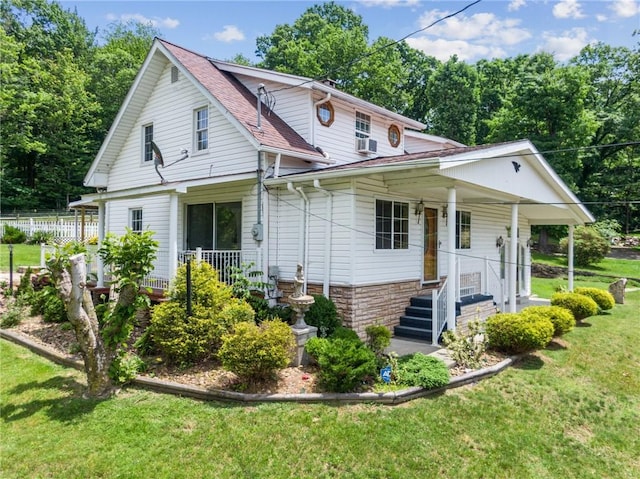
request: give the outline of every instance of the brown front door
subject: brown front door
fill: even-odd
[[[437,209],[428,208],[424,208],[424,261],[423,282],[438,280],[437,261],[438,237],[437,225],[438,227],[438,213]]]

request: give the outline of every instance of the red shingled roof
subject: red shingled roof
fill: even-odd
[[[256,109],[257,97],[230,73],[221,71],[206,57],[163,40],[157,40],[190,72],[196,80],[214,96],[226,109],[261,145],[307,155],[316,156],[320,159],[324,158],[313,146],[308,143],[273,111],[269,112],[266,106],[262,105],[261,131],[256,126],[257,120]]]

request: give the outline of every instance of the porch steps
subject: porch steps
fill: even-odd
[[[405,314],[400,317],[400,324],[394,327],[394,336],[417,339],[425,341],[432,341],[433,336],[432,315],[432,295],[426,295],[424,296],[418,296],[410,298],[410,305],[405,310]],[[456,315],[460,315],[460,305],[456,303]]]

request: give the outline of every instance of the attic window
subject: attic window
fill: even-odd
[[[396,147],[400,144],[401,136],[399,128],[395,125],[391,125],[388,130],[388,138],[389,142],[392,147]]]
[[[174,83],[178,81],[178,77],[179,71],[177,67],[176,66],[172,66],[171,69],[171,83]]]
[[[334,109],[331,102],[326,102],[317,106],[317,110],[316,111],[319,122],[324,126],[329,126],[333,123],[335,115],[334,114]]]

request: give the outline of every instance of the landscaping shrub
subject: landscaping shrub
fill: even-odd
[[[610,246],[608,242],[597,229],[590,227],[577,226],[574,232],[574,261],[577,266],[586,266],[598,263],[604,259],[609,252]],[[567,255],[568,249],[568,238],[563,238],[560,243],[562,251]]]
[[[595,301],[600,310],[604,311],[609,310],[613,308],[615,304],[615,300],[613,296],[609,291],[593,287],[579,287],[574,289],[575,293],[584,295],[589,297]]]
[[[30,244],[43,244],[41,243],[47,244],[51,243],[54,239],[54,235],[52,232],[40,231],[35,231],[28,239],[27,243]]]
[[[339,326],[333,332],[330,337],[332,339],[347,339],[355,341],[360,341],[358,334],[353,330],[347,327]]]
[[[314,302],[309,308],[305,315],[304,319],[307,324],[318,328],[318,336],[324,338],[332,335],[335,329],[341,325],[341,319],[338,313],[335,305],[332,300],[322,295],[313,295]]]
[[[115,382],[119,384],[124,384],[134,380],[138,373],[144,371],[145,367],[144,361],[135,354],[130,352],[121,351],[113,360],[109,368],[109,377]]]
[[[277,305],[270,307],[267,300],[258,296],[253,295],[249,295],[247,301],[255,312],[255,320],[256,324],[260,324],[263,321],[273,319],[279,319],[288,324],[291,324],[294,312],[288,305]]]
[[[376,357],[378,369],[383,367],[388,363],[384,350],[390,345],[391,337],[391,333],[389,329],[381,325],[369,325],[365,330],[367,337],[366,345],[373,351]]]
[[[588,296],[576,293],[566,293],[560,292],[552,295],[551,300],[551,305],[565,308],[572,312],[576,321],[580,321],[588,317],[596,315],[598,312],[598,305],[593,299]]]
[[[0,241],[4,244],[19,244],[23,243],[27,240],[26,234],[19,229],[10,225],[4,224],[4,230],[3,235]]]
[[[488,318],[485,324],[485,331],[490,348],[499,351],[507,353],[523,353],[545,347],[549,343],[553,336],[554,328],[553,324],[549,318],[542,316],[529,316],[516,313],[499,313]]]
[[[65,306],[63,300],[59,297],[57,289],[51,285],[47,285],[39,289],[25,295],[25,299],[31,307],[30,312],[31,315],[42,315],[44,322],[62,323],[68,320]]]
[[[481,367],[481,358],[486,351],[487,343],[486,337],[482,330],[480,321],[475,320],[467,322],[468,332],[464,333],[457,331],[446,331],[443,336],[443,343],[449,352],[452,359],[459,365],[466,368],[475,369]]]
[[[306,352],[315,359],[320,368],[318,376],[319,384],[328,391],[337,392],[351,392],[362,386],[363,383],[375,377],[377,369],[375,353],[368,349],[362,341],[358,340],[339,338],[313,338],[306,343]]]
[[[398,358],[398,369],[397,374],[399,383],[408,386],[415,386],[427,389],[433,389],[447,385],[450,379],[449,371],[446,365],[441,359],[419,353]]]
[[[286,324],[277,320],[266,320],[258,326],[253,322],[243,322],[236,324],[232,332],[224,334],[222,338],[222,346],[217,354],[224,368],[233,372],[245,381],[257,381],[272,378],[278,370],[287,366],[290,362],[294,353],[295,341],[291,328]]]
[[[548,318],[552,323],[554,327],[554,331],[553,336],[556,337],[565,334],[573,329],[576,322],[572,312],[559,306],[529,306],[521,311],[521,315],[540,316]]]
[[[186,266],[180,266],[175,281],[169,295],[170,300],[157,306],[152,310],[150,328],[151,340],[169,360],[181,364],[193,363],[214,355],[220,346],[222,335],[230,331],[233,326],[242,321],[253,321],[255,313],[247,303],[232,296],[232,291],[230,287],[219,281],[217,272],[208,263],[192,264],[192,316],[186,317]]]
[[[10,328],[19,325],[23,319],[27,317],[27,312],[21,300],[19,299],[11,298],[7,300],[7,309],[0,317],[0,328]]]

